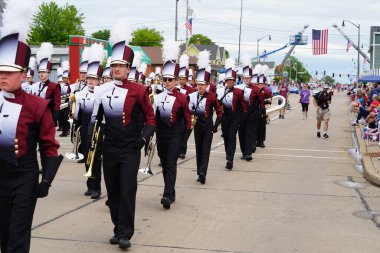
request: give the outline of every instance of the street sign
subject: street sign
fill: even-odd
[[[286,71],[284,71],[283,74],[284,77],[288,77],[288,72]]]

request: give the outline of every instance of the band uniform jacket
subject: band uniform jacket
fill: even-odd
[[[218,101],[222,104],[223,108],[223,113],[226,114],[238,112],[238,113],[245,112],[246,112],[246,104],[244,100],[243,91],[234,87],[230,88],[229,90],[227,87],[228,86],[217,89],[217,95]]]
[[[195,90],[194,88],[187,84],[182,87],[182,86],[178,84],[176,87],[177,87],[180,92],[186,95],[188,95],[194,92]]]
[[[219,102],[218,102],[216,94],[211,92],[206,92],[202,95],[197,91],[193,93],[189,95],[189,108],[191,112],[191,114],[196,116],[197,118],[197,123],[202,121],[205,119],[211,119],[212,121],[214,111],[214,107],[218,118],[222,118],[222,108]]]
[[[38,170],[37,154],[36,153],[38,140],[40,143],[43,157],[58,157],[57,152],[59,145],[55,138],[55,129],[50,112],[48,109],[48,101],[24,92],[21,88],[13,93],[8,93],[3,90],[0,94],[0,168],[9,167],[1,165],[5,163],[9,164],[18,170]]]
[[[95,120],[102,120],[104,115],[105,120],[104,133],[105,137],[103,145],[104,149],[104,153],[109,152],[121,153],[124,151],[136,148],[134,145],[138,138],[149,140],[154,133],[156,123],[154,113],[149,99],[149,95],[147,88],[125,79],[122,81],[115,80],[104,84],[100,86],[96,86],[94,90],[95,102],[90,127],[90,131]],[[142,113],[144,116],[144,125],[139,124],[139,118]]]

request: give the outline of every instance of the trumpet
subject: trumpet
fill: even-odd
[[[80,125],[76,131],[72,130],[75,129],[75,125],[72,126],[71,138],[71,142],[74,144],[73,151],[71,152],[66,153],[65,156],[68,159],[75,161],[82,160],[84,157],[84,155],[78,152],[79,146],[81,142],[80,127],[81,129]]]
[[[69,100],[70,98],[71,105],[70,118],[72,118],[73,120],[74,116],[76,107],[76,101],[75,96],[73,93],[71,96],[70,94]]]
[[[191,128],[193,129],[197,121],[197,116],[193,115],[191,115]]]
[[[153,172],[151,168],[151,164],[154,154],[156,146],[156,140],[154,141],[150,141],[150,142],[147,149],[147,161],[145,165],[145,166],[140,168],[139,171],[140,172],[144,174],[150,175],[154,175],[157,174]]]
[[[154,93],[153,93],[149,95],[149,99],[152,106],[154,103]]]
[[[84,175],[86,177],[92,178],[92,171],[95,154],[97,150],[97,146],[99,141],[100,127],[97,119],[94,126],[94,128],[91,139],[91,144],[89,150],[87,159],[86,164],[88,166],[88,170],[87,171]]]

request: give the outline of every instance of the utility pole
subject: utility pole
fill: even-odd
[[[177,41],[178,37],[177,38],[178,34],[178,1],[180,0],[174,0],[176,1],[175,14],[175,41]]]
[[[239,42],[238,57],[238,62],[240,62],[240,52],[241,38],[241,34],[242,18],[242,10],[243,0],[241,0],[241,6],[240,17],[240,21],[239,36]]]

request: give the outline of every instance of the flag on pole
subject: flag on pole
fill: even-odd
[[[320,30],[314,30],[313,28],[312,33],[312,37],[313,51],[313,55],[318,55],[327,54],[328,36],[328,29]]]
[[[347,53],[352,45],[352,42],[349,40],[347,40],[347,46],[346,51]]]
[[[189,31],[191,36],[192,32],[192,18],[190,18],[185,24],[186,27]]]

